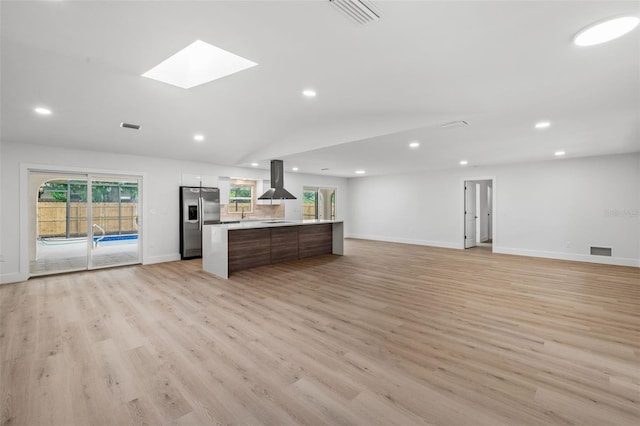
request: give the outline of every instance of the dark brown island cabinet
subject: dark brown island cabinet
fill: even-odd
[[[261,226],[261,224],[244,224],[239,226],[227,225],[211,225],[205,228],[203,235],[203,270],[227,278],[230,273],[242,270],[315,256],[330,254],[343,254],[343,222],[301,222],[297,224],[291,221],[282,226]]]

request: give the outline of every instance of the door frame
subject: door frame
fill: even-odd
[[[146,263],[148,243],[147,238],[144,237],[148,212],[146,200],[147,188],[147,181],[146,172],[92,168],[88,168],[68,166],[56,166],[40,164],[24,163],[20,163],[19,216],[20,242],[19,252],[20,254],[19,273],[20,281],[25,281],[30,277],[29,262],[29,238],[30,234],[29,229],[29,191],[29,176],[31,171],[49,173],[85,174],[89,175],[124,176],[135,177],[140,179],[139,189],[139,203],[142,214],[139,223],[139,233],[142,244],[140,247],[140,259],[142,264]]]
[[[460,242],[461,240],[460,248],[465,249],[465,233],[466,229],[465,218],[465,184],[469,181],[491,181],[492,183],[491,216],[492,244],[491,247],[494,252],[497,245],[498,239],[496,214],[497,210],[497,180],[495,176],[482,176],[480,177],[462,177],[460,185],[461,193],[459,209],[459,223],[461,224],[460,233]]]
[[[478,206],[476,205],[477,197],[477,185],[476,181],[465,181],[465,191],[464,218],[465,222],[464,237],[464,247],[465,249],[477,246],[476,234],[477,234],[478,219],[477,212]],[[471,230],[470,224],[474,225]]]

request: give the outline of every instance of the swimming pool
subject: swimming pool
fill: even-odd
[[[125,234],[121,235],[93,236],[93,242],[102,244],[108,242],[112,244],[137,242],[138,238],[138,234]],[[86,244],[86,237],[76,237],[72,238],[56,237],[51,238],[49,237],[41,237],[37,240],[42,244],[47,245],[58,245],[81,244]]]
[[[97,236],[99,237],[94,236],[93,238],[94,242],[97,241],[103,242],[110,241],[132,240],[137,240],[138,238],[138,234],[127,234],[123,235],[115,235]]]

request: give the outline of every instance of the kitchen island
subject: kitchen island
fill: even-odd
[[[228,278],[230,273],[241,270],[314,256],[329,254],[343,255],[343,221],[315,220],[294,221],[282,220],[266,220],[262,221],[247,221],[236,223],[209,225],[203,226],[202,243],[203,270],[223,278]]]

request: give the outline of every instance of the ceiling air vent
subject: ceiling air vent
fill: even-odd
[[[611,257],[612,255],[612,248],[608,247],[599,247],[591,246],[590,249],[590,254],[592,255],[605,256]]]
[[[352,20],[359,24],[366,24],[380,19],[380,15],[379,13],[370,1],[364,0],[329,0],[331,3]]]
[[[138,130],[142,127],[141,126],[136,124],[132,124],[123,122],[120,125],[120,127],[125,128],[133,129]]]
[[[441,125],[440,127],[447,128],[447,127],[466,126],[468,125],[468,122],[464,121],[452,121],[454,122],[450,122],[442,124]]]

